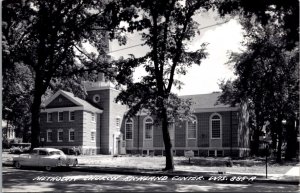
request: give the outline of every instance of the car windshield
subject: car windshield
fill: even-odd
[[[48,153],[51,155],[62,155],[62,152],[60,151],[52,151]]]

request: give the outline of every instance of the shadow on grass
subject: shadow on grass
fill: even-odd
[[[190,159],[182,160],[178,160],[174,161],[176,165],[190,165],[199,166],[216,167],[225,167],[232,166],[232,161],[229,159],[218,159],[210,158],[212,159],[198,158],[192,158],[189,160]]]
[[[38,176],[62,176],[63,173],[59,172],[47,172],[30,168],[19,170],[14,170],[3,172],[3,187],[5,192],[44,192],[48,191],[55,192],[108,192],[112,191],[125,192],[173,192],[180,191],[189,192],[193,191],[200,192],[214,191],[231,192],[236,192],[257,191],[261,192],[278,191],[286,192],[293,191],[297,191],[298,186],[287,185],[273,184],[236,184],[214,183],[207,181],[174,181],[170,180],[163,182],[143,181],[139,182],[135,181],[77,181],[65,182],[33,181],[34,178]],[[68,172],[64,175],[89,175],[89,174],[77,172]]]
[[[247,159],[242,159],[232,160],[229,158],[210,158],[194,157],[189,160],[188,158],[183,160],[174,160],[175,164],[180,165],[190,165],[201,166],[216,167],[220,167],[239,166],[243,166],[247,167],[256,166],[264,166],[265,164],[265,158]],[[276,160],[272,159],[269,159],[268,162],[269,165],[274,167],[279,166],[295,166],[300,162],[294,161],[287,161],[279,163],[276,163]]]

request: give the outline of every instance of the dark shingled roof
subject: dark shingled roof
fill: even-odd
[[[219,102],[217,103],[218,97],[222,94],[219,92],[213,92],[215,93],[205,94],[191,95],[187,95],[179,96],[180,98],[185,99],[191,99],[192,101],[192,103],[191,108],[195,109],[196,108],[223,108],[230,107],[230,105],[226,105]]]

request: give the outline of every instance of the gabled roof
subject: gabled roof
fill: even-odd
[[[83,110],[94,112],[102,113],[102,110],[99,109],[88,102],[84,100],[79,98],[79,97],[74,96],[74,94],[66,91],[60,90],[59,90],[45,102],[45,106],[47,109],[47,105],[48,105],[55,99],[59,96],[62,95],[72,102],[78,106],[83,107]]]
[[[191,99],[192,103],[191,105],[191,109],[197,110],[202,109],[233,109],[233,108],[235,109],[239,107],[232,107],[229,105],[228,105],[218,102],[218,97],[222,94],[219,92],[215,92],[213,93],[205,94],[191,95],[187,95],[179,96],[180,98],[185,99]]]
[[[227,111],[235,111],[239,109],[241,107],[237,106],[233,107],[229,105],[224,104],[220,102],[218,102],[218,97],[223,93],[218,92],[214,92],[214,93],[205,94],[189,95],[185,95],[179,96],[179,98],[184,99],[191,99],[192,104],[190,106],[192,111],[196,113],[197,112],[208,112]],[[146,109],[144,109],[138,112],[142,115],[146,115],[148,114],[148,110]]]

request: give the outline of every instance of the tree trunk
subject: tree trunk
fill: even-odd
[[[170,137],[168,127],[169,124],[168,121],[166,110],[167,109],[163,108],[162,114],[162,124],[163,138],[165,146],[165,150],[166,164],[164,170],[166,170],[173,171],[174,169],[173,153],[171,140]]]
[[[258,127],[256,127],[255,131],[254,129],[253,137],[252,150],[251,148],[252,154],[253,155],[254,155],[258,156],[259,154],[259,143],[260,143],[259,139],[260,133]]]
[[[292,124],[288,125],[287,124],[286,135],[287,145],[285,155],[285,160],[291,160],[296,157],[296,155],[297,149],[296,151],[297,143],[297,131],[295,127],[294,129],[294,125],[290,125]]]
[[[41,102],[41,98],[44,92],[43,92],[42,80],[37,71],[35,81],[34,97],[33,98],[33,103],[31,109],[31,144],[31,148],[39,147],[40,143],[40,127],[39,123],[40,113]]]
[[[277,123],[278,131],[277,129],[278,133],[277,134],[278,140],[277,153],[276,162],[279,163],[282,161],[282,139],[283,141],[282,136],[282,119],[279,118],[278,122]]]
[[[28,143],[29,141],[28,136],[29,128],[28,124],[24,123],[23,136],[22,134],[23,142]]]

